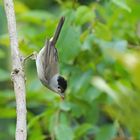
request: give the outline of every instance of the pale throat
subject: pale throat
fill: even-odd
[[[57,89],[58,91],[58,80],[59,74],[56,74],[51,78],[50,83],[50,87],[57,91],[58,93]]]

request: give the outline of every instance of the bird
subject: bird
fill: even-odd
[[[38,77],[43,85],[49,89],[60,95],[63,100],[65,96],[65,92],[67,88],[67,81],[64,77],[60,75],[59,68],[59,60],[57,48],[55,46],[61,31],[62,27],[64,23],[65,19],[64,17],[61,17],[56,29],[56,30],[52,38],[51,39],[47,39],[44,46],[39,52],[36,57],[36,63],[37,73]]]

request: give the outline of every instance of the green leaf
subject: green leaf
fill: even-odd
[[[64,111],[70,111],[71,107],[71,104],[68,102],[64,101],[60,103],[60,109]]]
[[[96,139],[94,140],[111,140],[115,137],[116,133],[117,132],[115,127],[113,126],[115,125],[104,125],[104,127],[103,125],[98,133],[97,132]]]
[[[45,114],[46,113],[42,113],[42,114],[36,116],[32,118],[28,124],[28,129],[30,129],[35,123],[39,121],[39,119],[43,117]]]
[[[125,0],[112,0],[113,3],[125,10],[129,12],[131,12],[131,8],[126,4]]]
[[[87,86],[90,81],[92,77],[93,71],[91,70],[87,70],[89,71],[83,72],[78,71],[73,74],[70,82],[71,86],[70,84],[71,88],[71,90],[72,88],[74,92],[78,92],[78,91],[83,89],[84,87],[85,89],[86,84]]]
[[[81,25],[87,22],[94,20],[95,15],[92,8],[91,10],[89,7],[85,6],[79,6],[76,12],[76,16],[75,21],[76,23]]]
[[[102,91],[107,93],[117,104],[119,100],[118,99],[117,92],[111,88],[109,84],[103,79],[99,77],[94,77],[92,81],[92,84],[96,87]]]
[[[140,88],[140,73],[139,75],[140,67],[140,60],[139,53],[137,54],[138,53],[133,54],[135,53],[123,53],[125,54],[121,54],[120,57],[121,59],[120,60],[127,69],[127,70],[131,75],[132,79],[134,83],[137,87],[138,88]]]
[[[80,51],[80,45],[81,47],[80,38],[80,32],[77,28],[70,25],[65,25],[63,29],[62,28],[62,32],[58,41],[57,45],[59,53],[60,61],[63,61],[65,63],[72,62],[78,54]]]
[[[87,101],[92,103],[92,102],[98,98],[101,94],[101,92],[99,92],[96,88],[92,87],[90,87],[89,89],[88,87],[87,93],[83,95],[83,98],[87,100]]]
[[[75,135],[74,140],[78,140],[88,132],[88,130],[90,130],[93,126],[90,124],[86,123],[81,125],[75,130]]]
[[[24,13],[28,11],[28,7],[23,3],[20,1],[15,1],[14,5],[16,14],[23,13]]]
[[[97,38],[101,38],[103,40],[108,40],[108,41],[112,39],[112,33],[108,26],[105,24],[98,22],[96,26],[95,27],[95,35]]]
[[[45,11],[37,10],[31,10],[33,11],[28,11],[19,15],[18,18],[18,20],[24,22],[22,21],[29,22],[36,24],[41,24],[41,25],[43,24],[41,23],[46,24],[46,22],[51,21],[49,20],[53,18],[53,15]]]
[[[72,130],[69,126],[61,124],[57,126],[56,125],[55,132],[57,140],[73,140],[74,135]]]
[[[93,34],[89,34],[85,39],[85,40],[82,46],[80,47],[84,50],[90,50],[90,52],[93,46],[95,36]]]

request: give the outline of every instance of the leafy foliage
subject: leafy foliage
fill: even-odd
[[[140,130],[140,113],[139,109],[140,103],[140,97],[139,93],[140,89],[140,60],[139,54],[140,36],[140,25],[139,20],[140,6],[140,2],[136,0],[111,0],[93,1],[87,0],[86,2],[80,1],[68,1],[58,0],[49,2],[44,0],[38,1],[35,4],[35,1],[19,0],[21,1],[15,1],[15,7],[20,48],[25,57],[35,51],[39,51],[45,43],[46,38],[50,38],[53,34],[60,17],[65,16],[66,20],[57,44],[59,55],[61,74],[65,76],[68,81],[68,89],[66,93],[66,97],[63,102],[60,97],[44,87],[39,81],[36,74],[35,61],[30,61],[26,62],[27,96],[28,122],[28,139],[31,140],[90,140],[112,140],[123,137],[127,138],[131,137],[138,140],[140,136],[139,128]],[[2,3],[0,5],[0,20],[1,29],[0,30],[0,103],[0,110],[2,113],[0,115],[0,129],[4,133],[0,133],[0,139],[5,140],[14,139],[15,121],[16,117],[15,110],[15,99],[13,91],[13,86],[10,80],[10,65],[11,63],[9,49],[9,41],[5,24],[6,20]]]

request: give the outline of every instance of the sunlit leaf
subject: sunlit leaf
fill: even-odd
[[[100,89],[102,91],[107,93],[108,95],[114,99],[114,101],[118,102],[118,100],[117,93],[112,89],[110,88],[112,87],[108,87],[110,86],[106,83],[107,82],[102,79],[103,78],[98,77],[94,77],[92,81],[92,84],[96,87]]]
[[[131,9],[127,4],[125,0],[112,0],[113,3],[122,8],[128,11],[129,12],[131,12]]]
[[[27,6],[23,3],[20,1],[15,1],[15,6],[14,4],[15,8],[15,12],[18,14],[26,12],[29,10]]]

